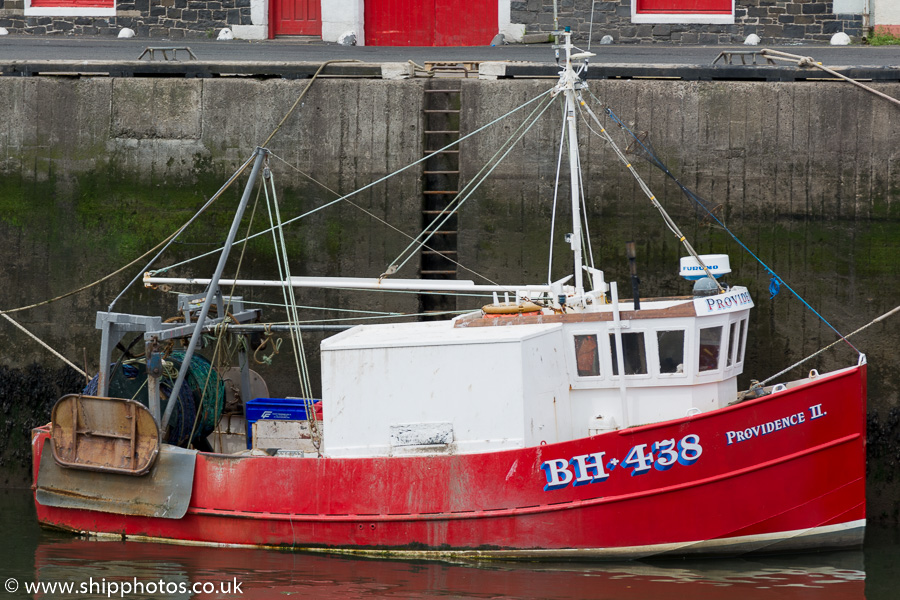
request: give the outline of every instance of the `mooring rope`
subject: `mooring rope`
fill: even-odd
[[[833,342],[794,364],[762,381],[760,385],[764,385],[779,377],[829,349],[841,342],[842,338]],[[843,337],[844,339],[849,338],[861,332],[871,326],[886,319],[891,316],[900,311],[900,305],[872,320],[868,323]]]
[[[819,63],[809,56],[805,57],[776,50],[766,49],[762,49],[758,52],[763,56],[775,60],[794,62],[800,67],[810,67],[817,68],[856,86],[875,95],[900,106],[900,100],[887,95],[861,83]]]
[[[13,325],[22,331],[54,355],[83,376],[88,379],[87,373],[78,367],[32,333],[4,312],[0,314]]]

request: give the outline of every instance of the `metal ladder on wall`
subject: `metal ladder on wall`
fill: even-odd
[[[434,78],[429,81],[425,90],[424,117],[424,144],[426,160],[424,164],[422,187],[422,226],[425,231],[434,220],[448,214],[447,208],[459,192],[459,147],[441,151],[437,150],[459,139],[459,122],[461,102],[461,82],[454,78]],[[456,264],[447,259],[457,260],[458,220],[455,213],[435,231],[426,248],[421,249],[420,276],[424,279],[456,279],[457,273]],[[456,309],[456,301],[453,296],[434,294],[422,294],[420,298],[420,313],[451,311]]]

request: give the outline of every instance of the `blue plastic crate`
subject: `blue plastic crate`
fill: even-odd
[[[246,407],[247,433],[247,449],[252,448],[252,425],[259,420],[307,420],[305,400],[292,398],[256,398],[247,402]],[[313,400],[313,403],[319,403],[321,400]]]

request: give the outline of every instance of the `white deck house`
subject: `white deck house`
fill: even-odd
[[[321,345],[326,455],[336,457],[383,456],[430,453],[474,453],[565,441],[589,436],[602,430],[662,421],[717,409],[736,399],[738,375],[743,371],[748,312],[753,303],[745,288],[733,288],[726,294],[703,298],[687,298],[641,303],[641,311],[633,312],[631,303],[620,303],[617,321],[611,304],[602,304],[587,312],[492,319],[476,313],[445,322],[359,326],[323,341]]]

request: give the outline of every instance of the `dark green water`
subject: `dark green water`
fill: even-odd
[[[864,551],[695,562],[676,561],[605,564],[522,564],[494,563],[479,565],[361,559],[251,549],[213,548],[85,540],[41,529],[36,523],[31,494],[26,490],[0,491],[0,576],[5,588],[0,598],[243,598],[272,600],[282,598],[349,599],[589,599],[629,600],[704,599],[753,600],[897,599],[900,595],[900,531],[869,526]],[[72,592],[26,592],[26,585],[47,585],[71,584]],[[142,593],[123,589],[126,584],[146,586]],[[238,584],[240,593],[219,586]],[[197,583],[199,594],[185,591]],[[161,594],[150,585],[165,585]]]

